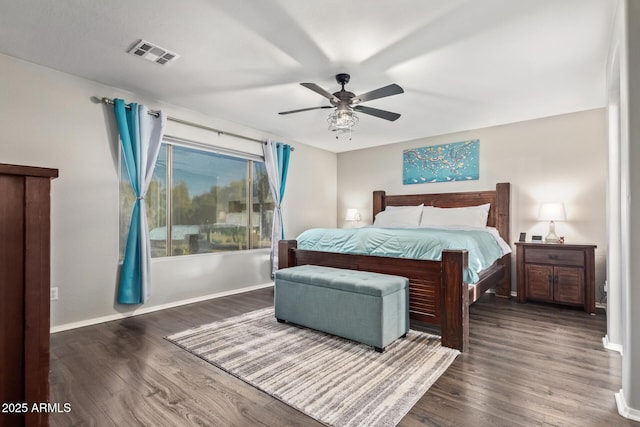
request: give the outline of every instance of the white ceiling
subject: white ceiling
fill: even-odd
[[[49,0],[0,0],[0,49],[2,53],[244,125],[296,141],[338,152],[606,106],[605,69],[616,0],[334,0],[314,1],[288,0]],[[282,116],[277,112],[329,104],[325,98],[297,84],[311,81],[333,93],[340,88],[333,76],[344,71],[352,76],[346,89],[359,94],[396,82],[406,93],[365,103],[369,106],[403,114],[395,123],[362,114],[350,141],[327,130],[326,118],[331,110],[317,110]],[[182,55],[176,62],[163,67],[125,53],[141,38]]]

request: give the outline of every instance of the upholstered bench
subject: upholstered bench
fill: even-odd
[[[275,316],[280,323],[286,321],[363,343],[374,347],[379,352],[396,339],[405,336],[409,329],[408,298],[408,278],[368,272],[311,265],[302,265],[277,271],[275,277]]]

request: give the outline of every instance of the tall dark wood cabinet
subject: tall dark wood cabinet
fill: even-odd
[[[58,177],[58,170],[45,168],[0,164],[0,402],[7,413],[0,413],[0,424],[4,426],[38,426],[49,425],[46,412],[31,411],[33,403],[47,403],[49,395],[50,274],[50,191],[51,179]],[[8,404],[23,404],[17,407]]]

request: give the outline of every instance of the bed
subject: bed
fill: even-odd
[[[489,267],[481,271],[477,282],[471,287],[465,280],[465,271],[469,265],[468,251],[464,249],[443,249],[440,261],[340,253],[298,249],[297,240],[281,240],[279,244],[279,269],[308,264],[367,271],[404,276],[410,280],[409,305],[410,319],[438,326],[441,333],[442,345],[465,352],[468,348],[469,326],[469,306],[490,288],[494,288],[497,296],[509,298],[511,290],[511,254],[504,255]],[[495,190],[468,192],[401,195],[388,195],[383,191],[373,191],[373,217],[390,206],[413,206],[420,205],[447,208],[474,206],[490,203],[486,226],[495,227],[505,243],[510,244],[510,183],[497,183]]]

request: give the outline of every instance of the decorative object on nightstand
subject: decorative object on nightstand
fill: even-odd
[[[545,239],[545,243],[559,243],[560,239],[555,232],[555,221],[566,221],[566,211],[563,203],[556,202],[554,203],[545,203],[541,205],[538,217],[538,220],[543,221],[549,221],[549,232]]]
[[[532,243],[516,242],[517,254],[517,303],[523,303],[529,300],[577,306],[582,306],[587,313],[595,314],[595,269],[594,254],[596,245]]]
[[[361,219],[361,217],[357,209],[353,208],[348,208],[345,217],[345,221],[350,221],[351,223],[351,227],[353,227],[356,225],[353,223],[358,223]]]

